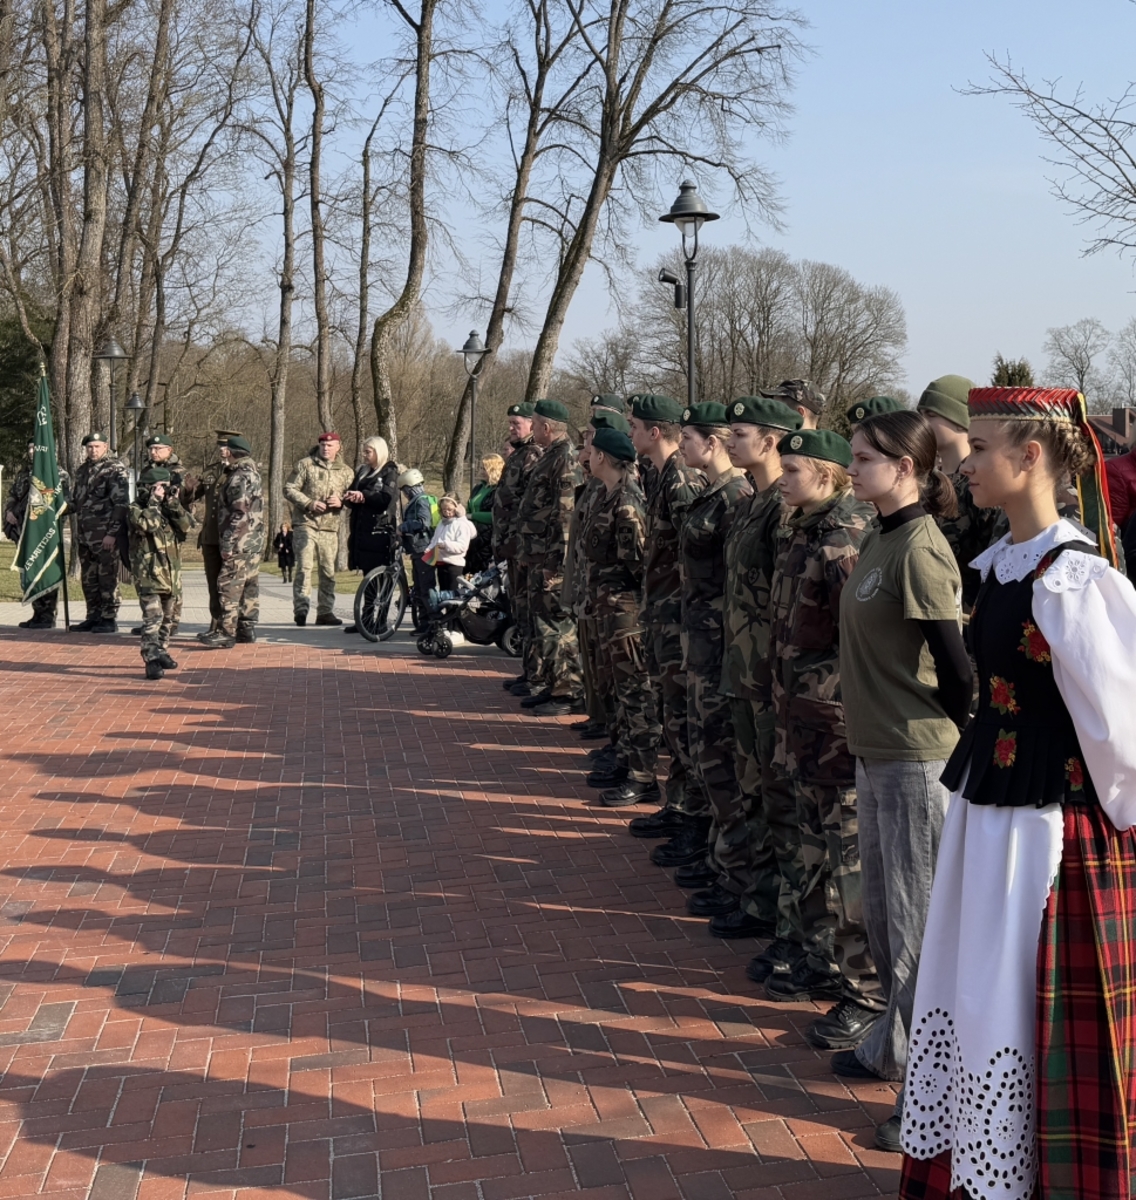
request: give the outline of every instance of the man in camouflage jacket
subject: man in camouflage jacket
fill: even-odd
[[[506,460],[493,500],[493,552],[495,562],[507,562],[510,605],[522,639],[522,677],[508,682],[518,695],[528,695],[537,683],[542,673],[529,605],[527,568],[520,561],[521,544],[519,526],[520,505],[532,471],[544,452],[544,448],[536,444],[532,435],[533,405],[525,403],[510,406],[507,415],[512,452]]]
[[[538,694],[544,698],[541,704],[529,706],[535,716],[561,715],[582,710],[583,685],[574,615],[564,609],[561,598],[565,567],[568,527],[576,492],[583,478],[568,431],[568,409],[559,401],[541,400],[534,407],[534,437],[545,451],[530,476],[521,504],[518,522],[521,544],[520,559],[528,569],[528,592],[534,631],[543,668]]]
[[[200,477],[187,474],[182,483],[180,497],[183,506],[189,509],[198,500],[205,501],[197,542],[202,552],[211,621],[209,632],[215,632],[220,625],[221,608],[217,590],[217,581],[221,568],[218,538],[216,505],[217,493],[228,465],[228,437],[240,435],[238,431],[226,430],[215,430],[216,438],[217,458],[207,466]]]
[[[31,460],[34,454],[35,441],[29,441],[28,446],[29,463],[20,470],[11,486],[3,517],[4,534],[10,541],[18,542],[22,533],[31,485]],[[20,622],[18,627],[26,629],[53,629],[55,625],[59,588],[39,596],[31,601],[33,615],[29,620]],[[69,476],[59,467],[60,488],[64,498],[69,504]]]
[[[210,649],[228,649],[238,642],[256,642],[256,627],[259,615],[259,567],[265,544],[262,480],[248,442],[240,436],[228,438],[230,464],[218,490],[217,505],[219,544],[222,566],[218,581],[218,588],[222,611],[220,628],[214,632],[200,635],[199,639]]]
[[[172,485],[172,474],[166,467],[151,465],[140,475],[135,502],[128,509],[129,538],[131,570],[142,613],[141,654],[146,667],[146,678],[153,680],[162,678],[164,671],[176,668],[177,664],[168,653],[169,643],[175,632],[182,596],[180,548],[191,525],[191,517],[181,505]]]
[[[120,542],[125,547],[127,509],[129,504],[129,479],[126,467],[118,457],[110,454],[106,438],[100,433],[90,433],[83,440],[87,458],[76,471],[72,500],[79,527],[79,552],[82,587],[87,608],[87,618],[74,627],[76,631],[99,633],[117,633],[116,618],[120,602],[118,572],[121,561]]]

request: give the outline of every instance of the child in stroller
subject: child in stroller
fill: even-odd
[[[499,565],[493,565],[470,579],[458,577],[454,590],[431,589],[428,598],[428,618],[426,627],[416,642],[419,653],[446,658],[453,650],[452,632],[460,632],[467,641],[477,645],[487,645],[495,642],[511,656],[518,657],[521,651],[520,632],[512,617],[505,585],[504,574]]]

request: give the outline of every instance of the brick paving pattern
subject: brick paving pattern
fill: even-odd
[[[134,639],[0,633],[3,790],[0,795],[0,1197],[111,1200],[280,1197],[472,1200],[573,1196],[602,1200],[819,1200],[895,1194],[898,1161],[871,1148],[872,1127],[891,1111],[892,1086],[843,1084],[799,1036],[817,1008],[768,1004],[743,977],[754,943],[719,943],[682,910],[683,896],[625,831],[627,817],[587,806],[582,749],[557,721],[521,718],[498,684],[515,666],[502,656],[456,654],[445,663],[335,644],[271,643],[214,654],[177,642],[182,669],[157,686],[142,680]]]

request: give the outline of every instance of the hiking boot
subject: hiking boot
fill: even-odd
[[[778,1002],[796,1002],[806,1000],[840,1000],[843,994],[843,982],[839,971],[835,969],[819,971],[811,967],[806,956],[800,959],[789,974],[774,974],[766,981],[765,989],[768,999]]]
[[[212,650],[232,648],[236,643],[236,637],[226,634],[222,629],[210,634],[199,635],[199,639],[205,648]]]
[[[318,614],[315,621],[315,626],[341,626],[344,622],[333,613],[325,613],[323,614]]]
[[[866,1008],[850,998],[844,997],[828,1013],[812,1022],[804,1032],[805,1040],[815,1048],[825,1050],[851,1050],[863,1042],[881,1014],[879,1010]]]
[[[161,680],[164,676],[164,669],[157,659],[145,662],[145,676],[147,680]]]
[[[774,974],[789,974],[802,954],[800,946],[786,939],[777,938],[763,951],[752,959],[746,969],[746,977],[756,983],[763,984]]]
[[[156,660],[163,670],[177,670],[178,664],[168,653],[164,651],[157,656]]]
[[[685,817],[665,805],[654,813],[634,818],[629,822],[628,831],[635,837],[645,839],[668,838],[674,835],[683,825]]]
[[[628,779],[620,785],[601,792],[600,802],[604,807],[613,808],[629,807],[639,803],[658,803],[661,797],[657,781],[640,782]]]
[[[680,830],[677,834],[668,841],[654,848],[650,855],[650,860],[656,865],[663,867],[681,866],[705,859],[710,821],[705,818],[699,818]]]
[[[93,634],[116,634],[118,630],[116,619],[110,618],[102,618],[90,627],[89,632]]]

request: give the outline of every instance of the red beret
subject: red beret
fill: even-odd
[[[342,440],[336,432],[330,431],[320,434],[318,441],[321,443],[334,441],[338,442]]]

